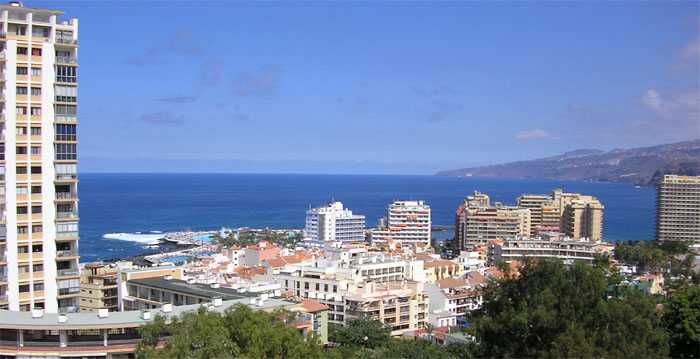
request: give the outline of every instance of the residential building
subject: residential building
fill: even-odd
[[[452,277],[459,276],[463,273],[463,267],[458,263],[454,261],[441,259],[434,259],[436,260],[424,261],[423,267],[426,273],[425,278],[425,282],[433,282]]]
[[[493,264],[503,261],[507,263],[514,261],[521,261],[526,258],[554,258],[559,259],[567,263],[572,263],[575,261],[583,261],[592,263],[596,254],[601,253],[610,253],[614,245],[600,241],[595,241],[584,238],[574,239],[568,237],[552,236],[544,234],[539,237],[522,237],[508,238],[504,240],[494,240],[489,242],[488,253],[489,264]]]
[[[657,208],[656,231],[656,239],[660,241],[689,241],[700,245],[700,176],[691,176],[665,175],[658,184],[657,191]]]
[[[312,241],[328,241],[359,242],[365,240],[365,216],[356,214],[344,207],[341,202],[333,202],[320,207],[309,209],[306,213],[306,217],[304,233],[305,238]]]
[[[125,302],[130,300],[128,293],[127,283],[132,280],[136,280],[141,279],[157,277],[171,277],[176,280],[182,280],[185,278],[183,267],[171,265],[159,266],[139,268],[119,268],[117,281],[118,285],[118,301],[119,311],[125,311]],[[126,308],[131,308],[131,305],[127,303]]]
[[[111,313],[103,309],[97,313],[87,312],[60,314],[45,313],[42,309],[29,312],[17,312],[0,310],[0,358],[75,358],[116,359],[134,358],[137,347],[142,338],[139,329],[153,321],[157,316],[162,316],[168,325],[175,318],[203,307],[212,312],[223,313],[238,305],[245,305],[254,310],[273,312],[281,309],[298,314],[296,320],[287,324],[296,328],[306,337],[310,336],[312,330],[323,345],[327,343],[327,327],[323,307],[309,303],[299,303],[277,298],[248,297],[230,300],[214,299],[211,303],[176,306],[166,304],[154,309],[127,311]],[[165,345],[168,337],[160,338],[159,346]]]
[[[386,216],[380,222],[378,227],[372,230],[371,237],[373,242],[384,242],[393,241],[402,244],[430,244],[431,238],[431,208],[423,201],[396,201],[388,206]]]
[[[263,262],[278,257],[281,252],[281,248],[267,241],[261,241],[256,244],[245,247],[243,251],[243,256],[238,258],[241,266],[253,267],[262,265]]]
[[[80,311],[87,311],[96,312],[100,309],[106,309],[110,311],[118,311],[118,268],[100,263],[89,263],[84,265],[81,271],[80,284]]]
[[[366,317],[377,320],[391,328],[391,335],[396,336],[424,327],[428,319],[428,312],[429,300],[428,295],[423,289],[423,283],[412,281],[402,281],[400,282],[386,282],[382,283],[368,282],[354,288],[345,295],[346,320],[361,317]]]
[[[483,301],[481,290],[486,284],[486,278],[478,272],[468,272],[465,278],[446,278],[433,283],[426,284],[426,290],[430,297],[430,314],[431,320],[434,324],[454,326],[462,325],[466,322],[467,314],[482,307]]]
[[[458,219],[458,229],[464,245],[482,244],[494,239],[529,235],[530,231],[530,210],[507,206],[499,205],[484,207],[471,207],[465,205]]]
[[[3,108],[0,120],[3,125],[0,140],[0,257],[0,307],[15,311],[42,309],[50,313],[77,311],[79,307],[78,224],[76,108],[77,104],[77,62],[78,20],[60,21],[61,11],[24,7],[20,2],[12,2],[8,5],[0,5],[0,104]]]
[[[523,194],[517,198],[517,207],[522,208],[530,209],[530,229],[529,236],[534,237],[544,232],[561,231],[561,212],[559,208],[552,197],[547,195]]]

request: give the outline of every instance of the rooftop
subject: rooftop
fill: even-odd
[[[211,299],[219,297],[225,300],[231,300],[257,296],[253,293],[241,293],[231,288],[220,287],[214,288],[209,285],[198,283],[189,283],[185,281],[176,279],[165,279],[165,277],[153,277],[153,278],[131,279],[128,283],[175,292],[182,293],[189,295]]]

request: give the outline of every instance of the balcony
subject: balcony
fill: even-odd
[[[78,199],[78,198],[77,194],[70,192],[56,192],[56,200],[65,201],[74,201]]]
[[[66,220],[77,219],[79,218],[77,212],[57,212],[57,216],[56,214],[57,219],[62,220]]]
[[[61,64],[77,64],[77,60],[75,57],[71,56],[60,56],[56,57],[56,63]]]
[[[65,269],[60,269],[57,271],[57,275],[60,277],[74,276],[78,276],[79,274],[79,270],[74,268],[69,268]]]
[[[72,181],[77,180],[77,173],[57,173],[56,176],[56,181]]]
[[[77,122],[77,117],[76,115],[56,114],[55,116],[55,120],[60,122],[75,123]]]
[[[74,257],[78,256],[78,252],[76,250],[72,249],[68,250],[58,250],[56,253],[56,257],[59,258],[63,258]]]
[[[56,234],[57,240],[73,240],[78,238],[79,236],[79,232],[75,231],[71,231],[73,232],[57,232]]]
[[[78,40],[70,38],[60,38],[60,37],[55,39],[55,42],[58,44],[77,45],[78,44]]]
[[[64,296],[68,295],[72,295],[80,293],[80,288],[78,287],[71,287],[67,288],[62,288],[58,289],[58,295]]]

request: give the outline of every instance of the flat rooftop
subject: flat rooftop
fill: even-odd
[[[219,297],[225,300],[231,300],[255,297],[258,294],[246,292],[242,293],[232,288],[218,287],[220,288],[212,288],[210,285],[198,283],[189,283],[185,281],[176,279],[165,279],[165,277],[152,277],[154,278],[131,279],[126,284],[132,284],[174,292],[181,293],[188,295],[212,299]]]

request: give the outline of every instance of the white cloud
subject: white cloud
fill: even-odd
[[[659,94],[655,89],[650,89],[643,95],[642,100],[643,104],[649,108],[655,111],[661,111],[661,99]]]
[[[522,140],[554,140],[559,138],[559,137],[545,130],[541,129],[531,129],[525,130],[516,133],[515,138]]]
[[[687,121],[692,121],[697,124],[700,123],[700,92],[696,91],[692,91],[668,96],[662,96],[656,89],[648,89],[641,99],[643,104],[661,118],[670,120]]]

